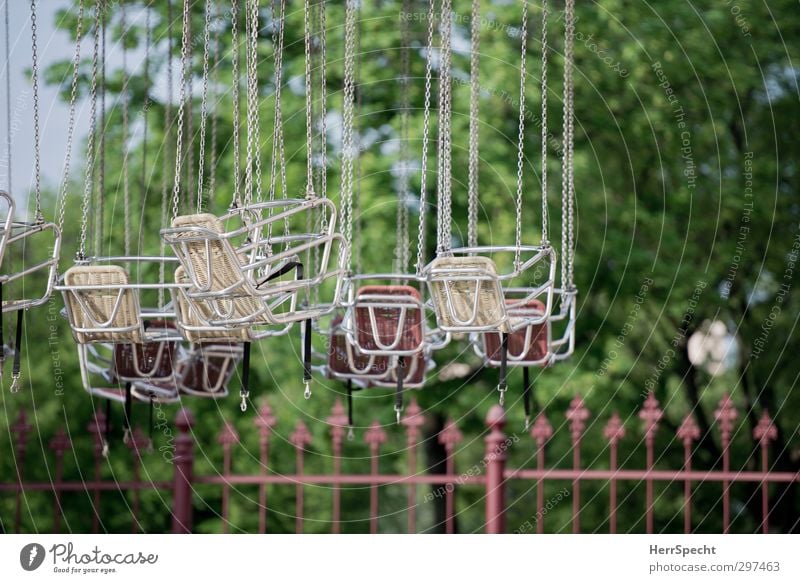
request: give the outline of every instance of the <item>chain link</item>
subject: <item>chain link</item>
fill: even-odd
[[[407,17],[401,17],[401,85],[400,118],[401,129],[400,142],[400,172],[398,188],[397,217],[397,228],[395,252],[395,272],[400,273],[406,273],[408,269],[409,255],[409,213],[408,208],[410,196],[409,187],[409,169],[410,165],[409,146],[409,126],[410,104],[409,92],[410,60],[410,34]],[[410,0],[403,0],[403,15],[409,15],[411,10]]]
[[[210,167],[208,183],[209,205],[210,206],[215,192],[217,164],[218,162],[217,154],[218,124],[219,118],[216,106],[212,109],[211,118],[211,129],[210,144],[211,148],[209,158]],[[213,81],[213,85],[216,90],[219,86],[220,52],[220,24],[221,20],[220,3],[216,1],[215,5],[214,18],[215,24],[213,38],[213,65],[212,69]],[[218,103],[219,99],[216,95]]]
[[[59,199],[57,215],[57,224],[59,232],[63,231],[65,219],[72,151],[73,147],[76,118],[77,91],[80,69],[81,42],[83,34],[83,22],[85,7],[85,0],[79,0],[76,33],[76,42],[72,62],[73,69],[70,90],[68,122],[65,157],[59,195]]]
[[[479,172],[479,100],[480,88],[479,81],[480,73],[479,69],[480,33],[480,0],[472,0],[471,25],[470,90],[469,160],[468,195],[468,245],[472,247],[476,246],[478,240],[477,231],[479,194],[478,190]]]
[[[417,250],[416,272],[419,276],[424,268],[426,257],[426,226],[427,204],[427,172],[429,140],[432,78],[433,46],[434,32],[435,0],[430,0],[428,15],[427,47],[423,115],[423,129],[420,178],[421,183],[419,201],[419,216]]]
[[[548,159],[548,72],[548,36],[547,32],[548,18],[548,0],[542,0],[541,56],[541,177],[542,207],[542,224],[541,243],[543,247],[549,245],[548,187],[548,171],[547,167]]]
[[[341,193],[341,200],[344,230],[348,259],[347,263],[352,272],[353,225],[354,221],[353,212],[353,174],[355,153],[353,147],[354,102],[355,90],[354,72],[355,64],[356,12],[356,0],[346,0],[345,7],[343,95],[342,144]]]
[[[574,202],[575,198],[574,183],[574,83],[573,75],[575,23],[574,0],[566,0],[565,21],[565,59],[564,82],[565,102],[564,111],[565,143],[563,147],[565,159],[563,166],[564,178],[562,182],[562,198],[566,198],[566,239],[562,247],[562,254],[564,261],[562,268],[562,288],[566,290],[574,290]]]
[[[188,0],[184,0],[183,11],[183,23],[181,57],[180,82],[179,89],[179,105],[177,125],[176,147],[175,170],[172,198],[172,215],[173,219],[178,216],[180,199],[180,189],[182,154],[183,127],[186,98],[187,62],[188,55],[189,35],[189,7],[190,3]]]
[[[31,28],[32,58],[31,77],[33,92],[34,143],[35,187],[35,221],[38,225],[44,222],[41,205],[41,147],[40,124],[39,89],[39,73],[37,31],[36,0],[31,0]],[[10,125],[8,129],[10,133]]]
[[[240,112],[241,108],[239,87],[240,83],[239,58],[238,0],[231,0],[231,17],[232,21],[231,30],[232,44],[231,63],[232,71],[233,135],[234,177],[234,187],[231,208],[238,208],[241,204],[241,162],[240,139]]]
[[[10,24],[9,20],[10,4],[10,0],[5,0],[4,5],[4,20],[5,34],[4,38],[5,60],[5,75],[6,111],[6,125],[8,129],[6,133],[6,142],[8,165],[8,192],[13,195],[12,172],[13,167],[12,162],[12,133],[10,130],[12,123],[11,88],[10,45]]]
[[[98,6],[100,10],[101,27],[100,90],[100,128],[98,181],[96,195],[96,208],[94,241],[95,255],[100,256],[102,252],[102,245],[104,237],[105,193],[106,147],[106,124],[107,120],[106,113],[107,71],[106,53],[107,17],[107,0],[99,0]]]
[[[122,31],[121,41],[122,47],[122,87],[121,91],[122,107],[122,144],[123,200],[123,243],[124,255],[130,256],[130,236],[131,214],[129,179],[129,84],[127,68],[128,64],[128,54],[126,45],[127,29],[127,16],[125,4],[120,5],[121,17],[120,23]]]
[[[90,90],[90,116],[89,129],[87,137],[87,148],[83,197],[82,201],[79,249],[76,255],[77,260],[81,261],[86,259],[86,246],[88,235],[89,213],[92,195],[95,160],[95,141],[97,129],[97,96],[100,26],[101,18],[99,4],[95,9],[95,20],[93,34],[93,51]]]
[[[452,172],[451,168],[452,162],[451,133],[452,103],[451,63],[452,49],[452,0],[443,0],[441,6],[441,41],[439,83],[439,113],[438,144],[439,148],[438,163],[439,172],[438,181],[437,246],[437,254],[449,253],[451,246],[452,191],[451,186]]]
[[[528,21],[528,1],[524,0],[522,4],[522,12],[520,34],[521,47],[520,56],[519,116],[519,124],[517,158],[516,216],[515,233],[515,257],[514,264],[515,270],[519,271],[521,264],[522,222],[523,182],[524,154],[525,119],[525,93]]]
[[[306,125],[306,142],[307,154],[306,177],[306,198],[316,198],[316,194],[314,188],[313,165],[313,104],[312,85],[311,58],[311,15],[310,0],[304,0],[304,41],[305,63],[305,103]]]
[[[210,32],[212,8],[212,0],[206,0],[203,37],[204,39],[203,54],[202,86],[200,119],[199,140],[198,175],[196,206],[196,212],[201,213],[203,209],[204,169],[205,162],[206,132],[208,109],[209,69],[210,55]]]

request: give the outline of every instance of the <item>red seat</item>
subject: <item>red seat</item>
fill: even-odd
[[[142,344],[118,344],[114,346],[114,352],[113,375],[117,378],[123,380],[150,379],[166,379],[172,377],[174,369],[174,364],[177,354],[177,340],[169,341],[149,341]],[[145,325],[148,330],[159,329],[168,333],[177,330],[173,322],[164,320],[152,320]]]
[[[508,363],[512,366],[515,362],[524,363],[529,363],[541,361],[546,357],[548,350],[548,330],[546,322],[524,327],[509,334],[508,343]],[[502,335],[498,332],[483,333],[485,357],[491,366],[498,366],[501,359]],[[544,303],[538,300],[531,300],[522,307],[517,307],[513,310],[509,310],[510,321],[513,325],[514,318],[523,318],[530,313],[544,313],[545,307]],[[507,305],[515,303],[511,300],[506,300]]]
[[[348,343],[345,333],[331,333],[328,349],[328,365],[329,375],[334,376],[340,375],[349,377],[358,376],[366,379],[386,376],[390,365],[390,356],[369,356],[360,352],[357,347]],[[334,330],[340,325],[343,319],[341,316],[337,316],[332,323]]]
[[[389,352],[407,352],[419,350],[423,347],[422,302],[420,293],[415,287],[404,285],[375,285],[362,287],[358,290],[355,309],[356,337],[359,346],[368,351],[376,351],[385,349]]]

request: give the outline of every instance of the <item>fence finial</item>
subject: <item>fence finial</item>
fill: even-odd
[[[626,433],[618,412],[615,411],[607,423],[604,429],[604,435],[610,444],[617,444],[620,440],[624,438]]]
[[[254,424],[258,428],[261,442],[267,441],[272,429],[276,424],[276,419],[272,412],[271,408],[267,402],[263,402],[255,419]]]
[[[331,435],[335,445],[337,444],[341,444],[345,434],[345,427],[347,427],[348,421],[348,417],[342,404],[341,400],[337,397],[331,411],[331,415],[327,419],[328,424],[331,426]]]
[[[448,453],[452,452],[455,445],[463,440],[463,435],[456,425],[454,420],[450,417],[442,430],[439,434],[437,439],[439,444],[443,446]]]
[[[777,438],[777,429],[767,410],[765,409],[762,414],[756,427],[754,428],[753,433],[754,438],[761,444],[768,444]]]
[[[718,424],[724,441],[728,442],[733,429],[733,423],[738,417],[738,413],[729,394],[725,393],[719,403],[718,407],[714,413],[715,418]]]
[[[677,430],[677,435],[684,445],[690,445],[700,437],[700,431],[693,415],[688,413]]]
[[[663,416],[663,411],[659,408],[659,403],[652,390],[646,399],[642,408],[639,413],[639,417],[644,423],[645,440],[652,442],[658,429],[659,423]]]
[[[570,429],[573,441],[578,441],[581,437],[585,429],[585,422],[591,416],[588,410],[585,406],[583,398],[579,395],[576,395],[571,402],[566,414],[566,418],[570,423]]]
[[[536,441],[538,447],[540,447],[553,436],[553,429],[544,412],[540,412],[536,417],[531,429],[530,434]]]

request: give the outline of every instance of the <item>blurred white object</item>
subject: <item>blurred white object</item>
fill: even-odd
[[[735,365],[738,354],[738,349],[735,337],[729,333],[726,324],[720,320],[705,321],[700,329],[689,338],[687,346],[689,360],[696,367],[701,368],[713,376],[717,376],[729,370]]]

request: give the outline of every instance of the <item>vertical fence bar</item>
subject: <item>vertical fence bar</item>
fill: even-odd
[[[225,421],[223,427],[218,436],[217,440],[223,449],[223,476],[224,480],[222,488],[222,511],[223,533],[228,533],[230,525],[230,483],[228,478],[231,476],[232,466],[232,462],[231,449],[234,444],[238,444],[240,439],[239,435],[234,426],[230,421]]]
[[[21,533],[21,515],[24,477],[25,461],[26,456],[28,435],[32,426],[28,424],[25,412],[21,409],[15,422],[11,429],[14,439],[16,453],[15,466],[17,480],[17,484],[15,502],[15,513],[14,528],[16,533]]]
[[[425,420],[420,408],[414,397],[411,401],[401,422],[406,429],[407,444],[408,452],[408,477],[414,477],[417,473],[417,447],[420,435],[420,427],[424,424]],[[417,487],[415,481],[409,481],[407,488],[408,517],[407,532],[411,534],[416,533],[416,522],[417,502],[416,497]]]
[[[268,470],[269,442],[272,429],[276,425],[276,420],[268,404],[264,403],[261,407],[255,422],[259,432],[260,460],[260,471],[261,475],[266,475]],[[259,485],[259,533],[266,533],[267,486],[264,482]]]
[[[571,402],[566,414],[566,419],[569,421],[571,434],[573,454],[573,470],[577,472],[581,467],[581,443],[586,421],[589,417],[589,412],[585,407],[583,399],[577,394]],[[580,533],[580,479],[576,477],[573,481],[572,485],[573,491],[573,505],[572,509],[573,515],[572,524],[574,533]]]
[[[195,421],[189,409],[183,408],[176,414],[175,423],[179,433],[175,439],[175,452],[173,460],[173,510],[172,533],[191,533],[193,519],[192,512],[192,495],[194,444],[194,439],[190,433]]]
[[[537,465],[537,469],[540,473],[544,470],[545,462],[545,444],[553,436],[553,429],[544,412],[541,412],[536,418],[531,430],[531,436],[535,439],[537,449],[536,453]],[[544,480],[540,477],[536,483],[537,511],[537,522],[536,520],[537,533],[542,534],[544,531],[544,521],[545,515],[543,511],[544,505]]]
[[[625,435],[625,429],[617,412],[614,412],[604,429],[604,436],[609,441],[610,455],[610,471],[616,473],[618,466],[618,443]],[[618,508],[617,487],[617,479],[613,476],[609,482],[609,526],[611,535],[617,533],[617,512]]]
[[[692,414],[687,414],[677,432],[678,438],[683,442],[684,454],[683,472],[690,472],[692,468],[692,454],[693,444],[700,436],[700,431]],[[692,482],[688,478],[684,480],[684,531],[687,535],[692,531],[691,523],[692,509]]]
[[[730,470],[730,439],[733,427],[733,423],[738,416],[738,414],[729,395],[725,394],[721,400],[715,413],[715,419],[719,426],[721,437],[722,452],[723,472],[728,473]],[[723,533],[728,533],[730,526],[730,482],[726,479],[722,480],[723,518]]]
[[[442,431],[439,433],[438,442],[444,447],[446,454],[446,474],[451,476],[455,475],[455,467],[454,450],[456,445],[463,440],[463,436],[456,425],[453,419],[449,419]],[[447,534],[453,534],[455,531],[455,523],[454,519],[455,509],[455,484],[447,483],[445,487],[445,529]]]
[[[485,528],[487,534],[500,534],[505,532],[505,504],[504,479],[507,443],[503,429],[506,423],[505,411],[501,405],[495,405],[490,409],[485,422],[490,431],[485,438],[485,450],[484,465],[486,469],[486,524]]]
[[[377,420],[374,420],[367,431],[365,432],[364,439],[369,446],[370,450],[370,475],[374,477],[379,475],[379,451],[381,444],[385,443],[387,438],[386,434]],[[370,484],[370,532],[377,535],[378,529],[378,485],[375,481]]]
[[[64,453],[72,447],[71,442],[63,427],[61,427],[49,444],[51,449],[54,453],[55,460],[54,469],[54,481],[53,485],[54,497],[54,506],[53,510],[54,516],[54,522],[53,533],[60,533],[63,510],[61,498],[61,492],[63,480],[63,461]]]
[[[328,423],[331,427],[331,435],[333,450],[333,474],[336,479],[332,485],[332,530],[334,534],[340,533],[341,511],[341,486],[338,482],[338,479],[341,474],[341,467],[342,445],[345,434],[345,428],[348,423],[348,417],[342,405],[341,400],[337,398],[332,409],[332,414],[327,418]]]
[[[104,455],[107,451],[106,435],[110,421],[102,411],[98,408],[88,426],[88,431],[93,435],[94,477],[95,482],[99,482],[101,475],[101,461]],[[99,489],[94,489],[93,496],[93,505],[92,532],[95,533],[99,532],[101,492]]]
[[[663,415],[663,411],[659,408],[659,404],[652,391],[650,392],[639,414],[640,419],[642,419],[644,426],[646,453],[646,460],[648,477],[646,479],[646,532],[649,534],[653,532],[654,526],[653,506],[654,502],[653,485],[653,481],[649,474],[652,471],[654,463],[654,441],[659,422]]]
[[[133,481],[135,485],[132,492],[132,534],[142,530],[139,519],[141,507],[141,492],[139,487],[141,480],[141,475],[142,451],[149,447],[150,441],[138,426],[132,433],[127,443],[127,447],[131,450],[133,469]]]
[[[296,533],[303,533],[304,513],[304,487],[302,482],[302,478],[304,471],[304,455],[306,446],[310,445],[311,441],[311,435],[306,426],[301,420],[298,420],[294,431],[290,436],[290,442],[295,446],[296,452],[296,472],[297,476],[296,489]]]
[[[769,454],[768,454],[770,443],[777,438],[777,429],[769,415],[768,411],[765,410],[753,432],[754,437],[758,442],[760,448],[761,462],[761,471],[764,475],[761,482],[761,495],[762,517],[761,529],[763,534],[768,534],[769,530],[769,480],[768,476],[769,468],[768,460]]]

